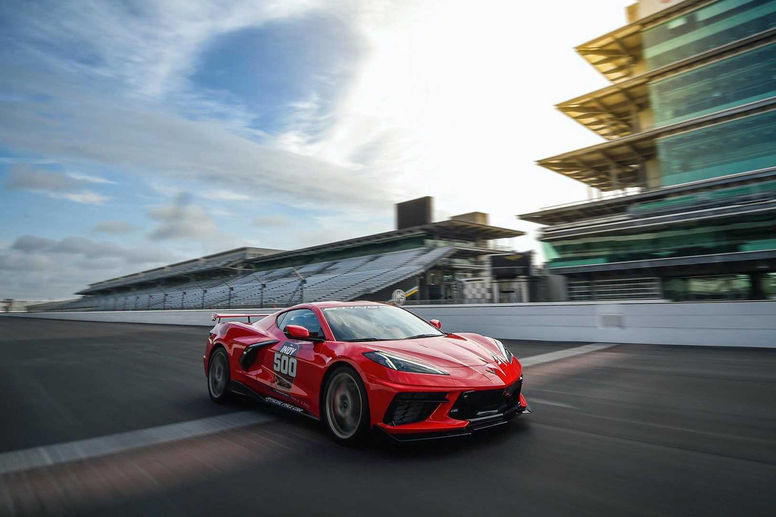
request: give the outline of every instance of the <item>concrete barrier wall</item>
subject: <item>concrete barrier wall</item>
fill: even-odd
[[[425,319],[437,318],[442,321],[444,330],[455,332],[475,332],[502,338],[536,340],[697,345],[776,347],[776,301],[743,301],[737,302],[676,303],[652,302],[511,304],[410,306],[409,309]],[[212,310],[158,311],[43,313],[18,313],[14,316],[90,321],[147,323],[210,326]],[[252,309],[219,312],[246,312],[267,313],[278,309]]]
[[[549,304],[500,305],[486,306],[442,306],[413,308],[418,315],[427,319],[436,318],[442,321],[444,328],[455,332],[467,330],[504,338],[536,340],[701,345],[776,347],[776,302],[754,302],[681,303]]]
[[[235,310],[231,311],[225,310],[211,310],[168,310],[130,311],[100,311],[78,312],[49,312],[27,313],[13,313],[6,316],[83,321],[133,323],[139,323],[177,325],[212,326],[211,315],[215,312],[250,313],[258,313],[265,314],[273,312],[278,309]]]

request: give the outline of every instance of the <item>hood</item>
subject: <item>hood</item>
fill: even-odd
[[[493,344],[492,348],[486,345],[470,339],[458,336],[450,335],[437,337],[386,341],[369,343],[370,348],[424,362],[445,369],[480,366],[497,363],[494,355],[498,356],[497,348]]]

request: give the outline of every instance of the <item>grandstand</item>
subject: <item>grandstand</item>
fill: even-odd
[[[491,241],[519,236],[524,232],[488,225],[486,214],[476,213],[476,219],[469,213],[439,222],[412,220],[415,225],[377,234],[289,251],[254,248],[241,248],[91,284],[79,292],[82,298],[40,305],[33,310],[150,310],[259,307],[281,307],[303,302],[327,300],[388,300],[394,289],[416,289],[418,299],[438,302],[492,301],[485,296],[477,301],[468,299],[465,289],[473,279],[490,280],[490,256],[504,253],[504,248],[494,247]]]

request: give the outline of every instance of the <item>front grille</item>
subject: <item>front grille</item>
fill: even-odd
[[[387,410],[383,421],[387,424],[392,425],[400,425],[423,421],[429,417],[436,409],[440,403],[447,401],[446,393],[423,392],[419,393],[401,393],[396,395]]]
[[[459,397],[453,407],[450,411],[449,416],[455,419],[464,420],[501,413],[519,404],[520,393],[522,384],[522,378],[505,388],[489,390],[475,390],[463,392]]]

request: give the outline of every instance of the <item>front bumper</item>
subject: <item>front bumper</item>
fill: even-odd
[[[397,393],[385,412],[382,421],[376,422],[376,428],[398,441],[416,441],[469,435],[476,431],[506,424],[516,416],[531,412],[526,400],[521,392],[522,377],[508,386],[496,389],[477,389],[446,392],[412,393]],[[426,411],[396,411],[398,399],[407,400],[409,394],[411,401],[419,400],[427,404],[435,401],[436,405]],[[407,423],[405,415],[415,415],[420,420]]]
[[[403,426],[400,432],[387,426],[378,424],[377,429],[397,442],[410,442],[469,436],[478,431],[503,425],[511,421],[514,417],[525,413],[529,414],[533,412],[527,404],[523,406],[517,406],[503,413],[476,418],[464,422],[464,426],[446,427],[432,429],[428,426],[409,428],[412,424]]]

